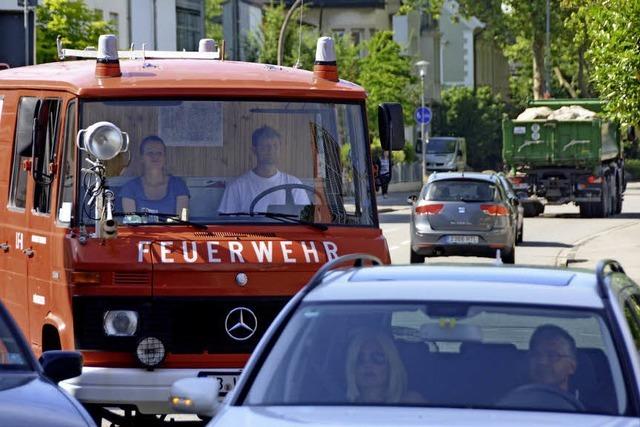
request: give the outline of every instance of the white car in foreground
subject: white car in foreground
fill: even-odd
[[[205,378],[182,380],[173,385],[171,400],[175,410],[214,416],[211,426],[354,426],[497,425],[501,426],[578,425],[640,425],[640,367],[637,347],[640,343],[640,288],[625,275],[621,266],[613,261],[601,261],[596,271],[506,266],[379,266],[335,269],[341,265],[372,259],[370,255],[348,255],[324,266],[304,289],[284,308],[258,345],[234,389],[219,407],[216,398],[217,384]]]

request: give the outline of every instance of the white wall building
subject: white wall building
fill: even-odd
[[[103,19],[115,22],[118,31],[119,47],[127,50],[133,42],[136,48],[141,48],[143,43],[146,49],[153,50],[196,50],[200,38],[204,37],[204,0],[84,0],[88,7],[98,10],[102,13]]]

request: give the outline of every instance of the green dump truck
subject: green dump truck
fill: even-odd
[[[510,173],[510,177],[529,215],[538,214],[544,210],[544,204],[556,205],[574,203],[579,206],[581,217],[604,217],[621,212],[625,186],[622,144],[618,125],[599,116],[603,104],[598,100],[535,100],[516,120],[504,119],[503,124],[503,160]]]

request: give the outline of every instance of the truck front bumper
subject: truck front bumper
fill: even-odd
[[[171,409],[169,400],[171,387],[174,382],[184,378],[196,377],[205,370],[208,374],[219,371],[221,375],[240,374],[240,369],[233,370],[227,369],[222,370],[208,369],[157,369],[152,371],[136,368],[117,368],[85,367],[81,376],[61,382],[60,386],[84,404],[92,404],[107,407],[116,407],[134,404],[141,413],[150,414],[164,414],[176,412]]]

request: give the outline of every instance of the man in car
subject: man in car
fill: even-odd
[[[554,325],[544,325],[537,328],[530,339],[529,354],[529,376],[532,383],[541,384],[553,387],[564,392],[570,392],[569,383],[571,377],[575,372],[577,367],[576,356],[576,348],[575,341],[571,335],[563,329]]]
[[[256,167],[241,175],[228,185],[223,195],[218,211],[223,214],[249,213],[251,204],[259,194],[269,189],[280,185],[295,184],[302,184],[298,178],[278,170],[282,142],[279,133],[272,128],[265,125],[254,131],[252,135],[252,150],[256,158]],[[282,205],[286,204],[285,189],[266,194],[255,202],[254,212],[266,212],[269,205]],[[309,198],[305,190],[298,188],[287,190],[292,192],[294,203],[298,205],[306,205],[310,204]]]
[[[528,379],[529,383],[516,388],[507,394],[499,403],[505,407],[536,408],[542,408],[550,410],[575,411],[584,411],[584,406],[580,401],[576,391],[571,388],[570,381],[577,369],[576,350],[575,340],[566,330],[554,325],[546,324],[536,328],[530,339],[528,359]]]

